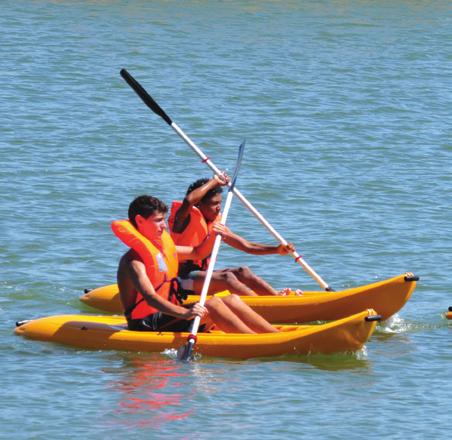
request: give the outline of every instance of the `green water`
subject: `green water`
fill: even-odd
[[[451,25],[450,4],[445,1],[218,2],[194,1],[6,1],[1,2],[0,39],[0,236],[1,386],[0,438],[39,439],[134,437],[196,439],[350,438],[445,438],[450,428],[451,326],[440,316],[452,302],[450,290],[451,246]],[[166,355],[82,350],[25,340],[13,335],[15,321],[52,314],[88,312],[78,301],[83,289],[113,283],[118,259],[123,248],[110,232],[110,220],[124,217],[131,198],[146,192],[169,201],[182,195],[190,181],[210,173],[165,123],[149,111],[118,75],[123,66],[136,76],[174,119],[220,168],[232,169],[238,144],[246,137],[247,147],[238,187],[283,236],[294,243],[312,267],[336,289],[365,284],[411,270],[422,278],[412,298],[394,319],[380,327],[360,354],[245,361],[206,359],[185,366]],[[224,246],[217,266],[247,264],[277,287],[317,288],[316,283],[287,257],[248,257]],[[236,202],[230,214],[230,227],[252,241],[273,242],[267,231]]]

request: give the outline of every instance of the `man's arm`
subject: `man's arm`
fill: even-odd
[[[191,192],[185,197],[181,206],[175,214],[174,223],[172,228],[174,233],[182,233],[188,225],[190,218],[190,212],[193,206],[200,202],[205,195],[211,190],[219,186],[223,186],[227,184],[228,180],[227,176],[223,177],[219,177],[215,175],[215,176],[203,185],[201,187],[197,188]]]
[[[131,280],[136,290],[141,293],[144,299],[150,306],[155,308],[161,312],[168,315],[183,319],[192,319],[196,316],[201,316],[205,313],[206,309],[198,304],[193,307],[189,308],[182,307],[172,303],[156,293],[154,288],[147,275],[144,263],[141,261],[134,259],[128,263],[128,268]]]
[[[213,231],[219,234],[221,234],[224,242],[234,248],[247,253],[255,255],[264,255],[275,254],[286,255],[295,251],[295,247],[290,243],[286,245],[281,244],[279,245],[268,245],[251,242],[240,236],[234,233],[227,227],[216,222],[213,226]]]

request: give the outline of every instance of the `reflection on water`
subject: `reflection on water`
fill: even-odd
[[[193,396],[193,388],[182,386],[190,372],[184,370],[183,365],[176,361],[168,359],[158,355],[143,356],[137,355],[131,355],[124,358],[124,363],[119,374],[120,379],[111,385],[119,391],[120,398],[115,415],[121,425],[140,427],[158,427],[165,423],[186,418],[192,414],[193,410],[187,410],[183,404]]]
[[[116,408],[113,412],[115,426],[138,428],[159,428],[169,423],[200,416],[196,408],[208,399],[213,401],[224,392],[230,392],[234,375],[243,370],[255,371],[256,363],[263,367],[265,363],[270,369],[287,370],[288,375],[298,371],[297,363],[302,370],[314,368],[327,371],[370,370],[372,364],[367,358],[367,352],[365,348],[359,352],[347,354],[301,356],[284,356],[276,358],[251,359],[244,361],[204,358],[195,362],[183,363],[159,354],[141,354],[125,353],[118,368],[105,369],[105,373],[113,373],[114,381],[109,384],[117,398]]]

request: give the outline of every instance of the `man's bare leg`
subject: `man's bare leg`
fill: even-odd
[[[228,290],[232,293],[245,296],[256,296],[252,289],[240,281],[238,279],[235,274],[228,270],[221,270],[219,271],[214,271],[211,280],[208,293],[213,294],[224,290]],[[197,294],[201,293],[206,275],[206,271],[198,271],[190,274],[190,277],[193,281],[193,289]]]
[[[280,293],[276,290],[268,283],[253,272],[252,272],[250,268],[246,266],[241,266],[243,267],[232,268],[228,270],[233,273],[239,281],[247,286],[252,290],[258,295],[280,295]]]
[[[222,298],[223,303],[242,321],[250,328],[257,333],[269,333],[278,332],[278,330],[274,327],[260,315],[243,302],[239,296],[233,294]]]
[[[210,317],[217,327],[221,330],[228,333],[256,333],[253,329],[244,323],[219,297],[213,297],[205,303],[205,305],[209,312]]]

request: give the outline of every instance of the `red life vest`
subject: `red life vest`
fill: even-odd
[[[158,249],[150,240],[143,235],[127,220],[117,220],[112,222],[111,226],[114,233],[124,244],[136,251],[139,256],[145,265],[146,272],[157,294],[166,299],[174,303],[178,303],[175,295],[170,298],[171,286],[177,276],[179,266],[178,261],[176,247],[173,240],[165,230],[161,236],[162,250]],[[134,306],[125,313],[128,319],[139,319],[144,318],[158,311],[146,302],[140,292],[136,292],[136,297]]]
[[[183,201],[173,201],[171,207],[168,223],[170,229],[170,233],[176,245],[196,247],[204,241],[211,232],[214,223],[222,217],[220,213],[215,220],[215,221],[207,223],[202,213],[197,207],[193,206],[190,211],[190,216],[188,225],[180,234],[173,231],[174,222],[177,212],[182,205]],[[206,270],[210,260],[210,256],[202,260],[189,260],[183,261],[180,265],[180,271],[184,277],[192,268],[192,270]]]

